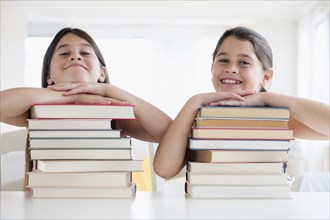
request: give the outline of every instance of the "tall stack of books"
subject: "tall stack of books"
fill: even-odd
[[[130,198],[134,196],[136,191],[136,186],[131,180],[131,174],[135,171],[141,171],[142,160],[133,160],[131,156],[131,137],[121,137],[121,130],[115,130],[112,122],[117,119],[126,120],[131,120],[135,118],[133,108],[133,106],[109,105],[34,105],[31,109],[31,119],[28,120],[28,125],[29,139],[27,149],[28,161],[33,161],[28,165],[26,183],[28,188],[32,189],[34,198]]]
[[[291,198],[291,187],[292,181],[286,172],[286,168],[288,159],[288,155],[293,137],[293,131],[288,128],[288,122],[290,114],[288,108],[252,107],[204,107],[199,109],[189,141],[188,159],[185,188],[187,195],[193,198]]]

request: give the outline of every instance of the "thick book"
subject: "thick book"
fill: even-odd
[[[279,119],[289,119],[290,115],[290,112],[288,108],[284,108],[262,107],[240,107],[220,106],[207,106],[200,108],[198,111],[197,117],[219,117],[223,118],[224,117],[231,118],[235,117],[240,118],[256,118]]]
[[[111,123],[112,119],[28,119],[28,128],[30,131],[35,130],[95,130],[111,130],[112,128]]]
[[[80,188],[72,187],[36,187],[32,188],[33,195],[32,193],[33,198],[131,198],[135,196],[136,190],[136,186],[133,182],[129,186],[123,187],[78,187]]]
[[[142,164],[143,160],[38,160],[36,163],[36,168],[41,171],[50,173],[65,172],[109,172],[107,171],[114,172],[127,171],[138,172],[143,171]]]
[[[102,149],[100,148],[109,149],[131,149],[131,138],[87,138],[89,139],[81,138],[68,138],[64,139],[56,138],[47,138],[43,139],[31,138],[29,140],[30,145],[30,149],[87,149],[85,148],[94,149]]]
[[[287,185],[291,178],[284,174],[272,175],[267,174],[263,175],[231,174],[223,175],[225,174],[218,175],[220,174],[197,173],[194,173],[186,172],[186,179],[190,184],[197,185],[238,185],[236,186],[243,185],[252,185],[256,186],[258,185],[262,186],[269,185]]]
[[[196,127],[192,129],[192,138],[205,139],[236,139],[257,140],[255,139],[264,140],[294,140],[293,134],[293,130],[287,129],[271,129],[245,128],[196,128]]]
[[[29,136],[31,139],[34,138],[120,138],[121,136],[121,131],[119,130],[29,130]]]
[[[187,169],[190,173],[194,173],[217,174],[221,174],[225,175],[227,174],[248,175],[246,174],[253,175],[261,175],[265,174],[272,175],[276,175],[285,174],[287,165],[288,164],[280,162],[272,163],[271,162],[265,163],[258,163],[254,162],[244,163],[237,162],[239,163],[213,163],[193,162],[189,161],[187,164]]]
[[[28,173],[28,187],[33,187],[31,188],[38,187],[124,187],[129,185],[131,181],[131,172],[92,172],[70,173],[46,173],[35,170],[33,171]]]
[[[189,149],[195,150],[196,149],[206,150],[210,149],[227,150],[286,150],[290,150],[291,142],[290,140],[224,140],[204,139],[189,139]]]
[[[198,127],[238,127],[243,128],[241,127],[254,128],[258,127],[261,128],[288,128],[288,120],[286,119],[267,119],[259,118],[261,119],[249,118],[204,118],[198,117],[200,118],[195,118],[195,126]]]
[[[133,119],[135,118],[133,106],[131,105],[92,105],[70,104],[38,104],[32,106],[30,110],[31,118],[37,119],[42,118],[48,119],[53,118],[57,118],[66,119],[64,118],[76,119],[89,118],[87,119],[97,118],[102,119],[100,118],[109,119]]]
[[[218,185],[194,185],[186,182],[185,186],[185,190],[188,195],[193,198],[210,198],[233,199],[292,199],[291,189],[291,185],[283,185],[261,186],[240,186]]]
[[[131,150],[129,149],[72,149],[45,149],[47,150],[41,149],[32,149],[30,150],[31,160],[47,160],[64,159],[68,159],[72,160],[75,159],[80,160],[84,159],[89,160],[98,160],[96,159],[103,160],[107,159],[110,160],[120,160],[131,159]]]
[[[244,150],[246,151],[238,150],[234,150],[236,151],[230,150],[188,150],[189,161],[198,162],[255,162],[288,162],[288,151],[252,151]]]

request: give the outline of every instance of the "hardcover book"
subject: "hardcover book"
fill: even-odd
[[[61,118],[80,119],[85,118],[94,119],[96,118],[101,119],[101,118],[108,119],[133,119],[135,118],[134,114],[134,110],[132,105],[98,105],[64,104],[39,104],[37,105],[33,105],[30,110],[31,114],[31,118],[37,119],[42,118],[48,119],[53,118]]]
[[[206,106],[199,109],[197,118],[198,117],[219,117],[224,118],[222,117],[231,118],[235,117],[242,118],[258,118],[279,119],[289,119],[290,113],[289,109],[287,108],[283,108],[261,107],[240,107],[218,106]]]
[[[36,163],[36,168],[41,171],[50,173],[65,172],[102,172],[113,171],[111,172],[128,171],[137,172],[142,171],[142,160],[65,160],[38,160]]]
[[[46,173],[36,170],[28,173],[28,186],[33,188],[38,187],[124,187],[129,185],[131,181],[131,172],[86,172],[74,173],[70,172],[62,173]]]
[[[293,140],[293,131],[289,129],[261,129],[255,128],[251,129],[243,128],[196,128],[196,127],[192,129],[192,138],[203,139],[250,139],[269,140],[273,139],[278,140]]]
[[[235,151],[231,150],[190,150],[188,152],[189,160],[196,162],[209,162],[207,163],[214,162],[288,162],[288,155],[287,151],[250,151],[244,150],[246,151],[238,150]]]
[[[217,150],[215,149],[222,150],[284,150],[289,151],[290,149],[291,141],[289,140],[224,140],[204,139],[190,139],[189,142],[189,149],[196,150],[196,149],[205,150],[212,149]]]

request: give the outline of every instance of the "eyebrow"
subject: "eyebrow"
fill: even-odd
[[[55,51],[57,51],[62,48],[68,47],[71,45],[67,44],[63,44],[59,46]],[[87,47],[88,47],[92,48],[90,44],[85,43],[81,43],[80,46]]]
[[[239,56],[240,56],[251,59],[252,60],[254,59],[250,56],[246,54],[239,54]],[[228,55],[228,53],[224,52],[219,53],[216,57],[218,57],[224,55]]]

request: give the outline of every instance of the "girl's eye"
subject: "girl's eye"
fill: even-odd
[[[83,55],[90,55],[91,53],[84,51],[80,53]]]
[[[68,56],[69,54],[69,52],[63,52],[58,55],[62,56]]]
[[[245,61],[240,61],[239,63],[243,65],[248,65],[251,64]]]
[[[230,61],[227,59],[219,59],[218,62],[221,63],[228,63]]]

